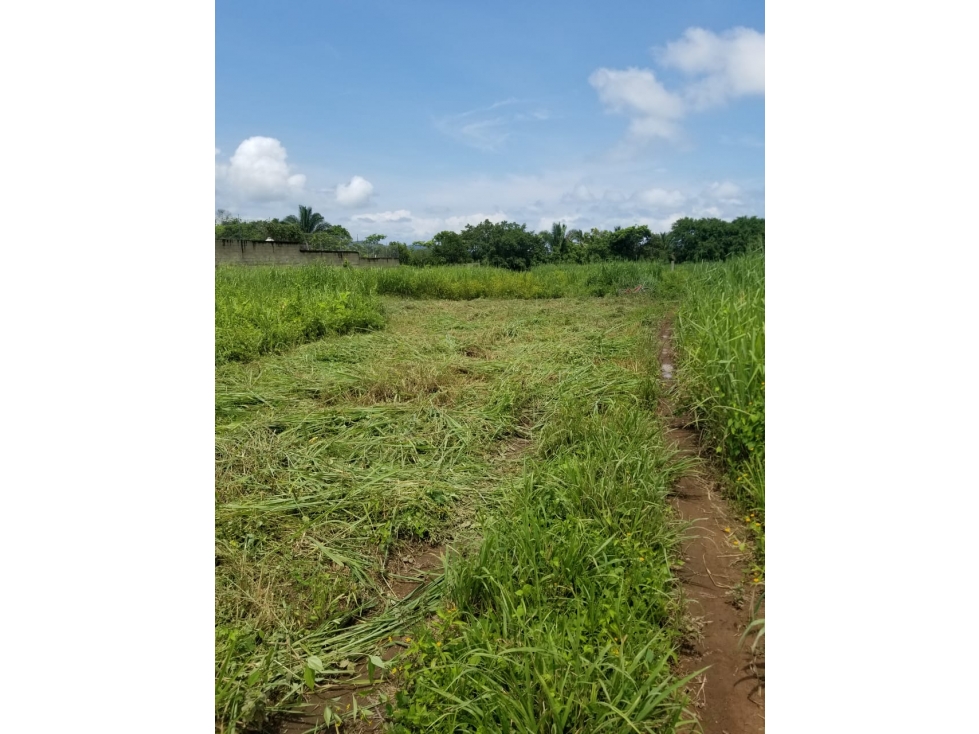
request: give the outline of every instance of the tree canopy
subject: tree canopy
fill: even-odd
[[[447,230],[439,232],[429,241],[408,244],[395,241],[383,246],[384,234],[371,234],[362,242],[353,242],[350,233],[343,226],[331,224],[310,207],[299,206],[299,215],[261,221],[243,221],[223,209],[216,213],[216,237],[232,239],[272,239],[282,242],[303,242],[314,249],[355,249],[366,255],[399,258],[401,263],[415,266],[477,263],[519,270],[550,262],[588,263],[615,260],[653,260],[678,263],[725,259],[764,244],[764,219],[755,216],[738,218],[730,222],[715,218],[683,218],[676,221],[668,232],[653,233],[645,223],[611,229],[568,230],[565,223],[555,222],[548,231],[530,232],[525,225],[507,221],[495,223],[487,220],[475,225],[467,225],[459,232]]]
[[[282,220],[284,223],[295,224],[299,227],[300,232],[308,234],[323,231],[331,226],[324,218],[321,214],[313,212],[312,208],[304,205],[299,205],[299,216],[291,215],[287,216]]]

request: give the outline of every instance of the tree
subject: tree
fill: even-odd
[[[631,260],[638,260],[653,236],[647,225],[636,225],[625,228],[616,227],[611,236],[609,242],[609,248],[612,254],[619,258]]]
[[[550,231],[544,234],[544,237],[552,257],[556,260],[565,260],[569,242],[568,238],[566,224],[559,222],[554,222]]]
[[[434,236],[429,246],[432,256],[432,262],[439,264],[461,264],[473,262],[472,253],[462,235],[451,231],[442,231]]]
[[[650,259],[666,262],[668,262],[673,258],[672,241],[672,237],[668,231],[663,233],[653,234],[649,243],[648,243],[646,256]]]
[[[388,246],[395,254],[401,264],[406,265],[410,264],[412,259],[411,254],[411,249],[404,243],[397,241],[392,241]]]
[[[296,223],[291,221],[279,220],[274,218],[255,223],[259,231],[260,235],[258,239],[271,239],[277,242],[305,242],[305,235]]]
[[[266,235],[263,234],[259,222],[246,221],[227,210],[220,209],[216,211],[215,239],[222,239],[251,240],[265,239]]]
[[[546,261],[548,253],[542,240],[534,233],[527,230],[525,224],[504,221],[496,224],[487,220],[475,226],[468,224],[460,236],[473,261],[515,270],[523,270]]]
[[[282,220],[283,223],[296,224],[301,232],[305,234],[309,234],[326,230],[331,226],[324,218],[321,214],[313,212],[312,208],[303,205],[299,205],[299,216],[289,215]]]
[[[371,234],[365,238],[361,244],[362,248],[367,255],[374,257],[385,254],[387,249],[381,244],[384,239],[386,239],[386,235],[382,234]]]
[[[757,217],[740,217],[729,223],[717,218],[694,219],[687,217],[674,222],[670,235],[677,262],[684,262],[708,260],[721,260],[746,251],[760,240],[764,243],[764,220]]]

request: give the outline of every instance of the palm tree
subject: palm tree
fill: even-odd
[[[653,238],[656,243],[654,251],[658,259],[661,258],[665,261],[671,261],[675,260],[675,255],[673,247],[673,238],[671,232],[662,232],[664,233],[655,234]]]
[[[313,212],[312,208],[307,206],[299,205],[299,216],[291,215],[284,218],[283,223],[297,224],[301,232],[305,234],[309,234],[322,231],[329,229],[331,225],[327,222],[321,214]]]
[[[559,258],[563,257],[566,250],[567,240],[567,229],[565,224],[558,222],[554,222],[550,231],[547,235],[547,239],[553,256]]]

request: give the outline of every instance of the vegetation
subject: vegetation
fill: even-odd
[[[372,692],[347,698],[353,708],[329,702],[320,724],[383,715],[399,732],[512,731],[674,732],[687,717],[682,684],[673,671],[684,622],[675,571],[680,528],[666,495],[685,464],[667,449],[655,410],[659,398],[657,326],[670,310],[675,312],[678,395],[694,416],[757,535],[763,574],[764,529],[764,261],[761,251],[670,268],[660,253],[676,251],[673,236],[623,230],[602,246],[638,256],[574,265],[574,255],[605,236],[553,227],[548,242],[566,258],[521,269],[480,265],[358,269],[323,266],[219,268],[216,273],[216,720],[221,732],[255,731],[302,703],[304,693],[344,686]],[[533,235],[521,227],[489,225],[481,233],[507,232],[518,243]],[[458,234],[438,240],[447,253],[468,241]],[[445,554],[444,564],[418,561]]]
[[[231,361],[248,361],[267,353],[277,352],[318,339],[328,334],[341,334],[383,327],[384,319],[381,303],[365,282],[359,282],[354,278],[336,279],[332,274],[345,272],[338,268],[305,269],[247,268],[218,268],[215,287],[215,357],[218,364]]]
[[[331,226],[324,218],[321,214],[313,212],[311,207],[299,205],[299,216],[291,215],[284,218],[283,222],[289,224],[296,224],[302,233],[307,234],[329,230]]]
[[[446,604],[433,625],[421,628],[406,655],[404,686],[392,715],[399,731],[557,731],[673,731],[683,716],[683,702],[670,666],[678,639],[679,613],[671,559],[676,557],[677,528],[669,513],[666,495],[681,465],[670,460],[654,410],[648,375],[657,368],[646,360],[657,352],[649,334],[652,314],[633,322],[629,330],[617,329],[597,353],[630,357],[628,369],[608,362],[586,363],[559,382],[559,395],[538,422],[537,448],[521,479],[503,493],[501,510],[487,523],[480,551],[448,568]]]
[[[322,215],[312,211],[311,207],[299,205],[299,216],[290,215],[281,219],[270,219],[262,221],[245,221],[223,210],[217,212],[217,221],[215,227],[215,239],[265,240],[270,238],[277,242],[301,242],[314,249],[352,249],[352,237],[344,227],[326,222]]]
[[[299,217],[292,215],[281,221],[243,222],[219,211],[216,238],[263,239],[270,236],[277,241],[305,242],[320,249],[354,249],[371,256],[398,257],[402,264],[420,267],[472,263],[515,270],[527,270],[542,264],[579,264],[618,261],[695,262],[721,260],[747,252],[756,241],[764,239],[764,219],[743,216],[730,222],[714,218],[701,219],[681,218],[667,232],[655,234],[645,225],[617,227],[612,230],[568,230],[565,224],[555,221],[550,230],[537,233],[527,230],[526,225],[506,221],[495,223],[488,220],[476,225],[467,225],[461,232],[441,231],[430,240],[409,245],[396,241],[383,246],[384,234],[371,234],[361,242],[353,242],[348,231],[338,225],[331,225],[309,208],[301,206]]]
[[[516,661],[515,620],[522,620],[521,644],[542,645],[540,675],[589,648],[600,657],[590,670],[575,663],[567,692],[606,685],[612,696],[568,713],[570,722],[609,722],[625,696],[642,695],[651,708],[625,712],[634,721],[672,722],[678,709],[668,671],[676,605],[668,562],[675,534],[661,499],[672,473],[649,408],[655,395],[647,362],[650,328],[659,314],[642,293],[613,298],[548,301],[469,301],[447,310],[441,302],[386,301],[390,329],[327,340],[248,364],[226,363],[217,372],[216,646],[217,719],[227,731],[255,725],[296,701],[311,675],[314,684],[353,678],[343,662],[365,663],[391,645],[405,645],[410,653],[401,726],[423,726],[434,690],[449,686],[449,668],[428,668],[428,653],[448,644],[453,666],[470,666],[466,686],[483,685],[471,665],[477,653]],[[450,641],[411,627],[435,610],[444,582],[399,601],[390,590],[397,572],[391,561],[450,540],[460,552],[475,544],[484,523],[488,542],[476,557],[483,560],[450,573],[452,609],[440,608],[452,630],[478,613],[485,623]],[[504,664],[489,671],[516,687],[518,675],[534,673]],[[523,536],[504,521],[515,516],[534,521]],[[559,603],[564,621],[544,612],[550,602]],[[570,582],[583,563],[589,577]],[[523,456],[532,456],[531,469],[522,473]],[[572,452],[584,440],[591,450]]]
[[[765,363],[764,256],[757,252],[720,264],[700,264],[691,268],[685,296],[676,318],[676,334],[679,350],[678,373],[682,394],[703,432],[704,439],[712,446],[728,474],[735,496],[740,502],[757,537],[759,552],[764,553],[765,462]]]
[[[654,262],[636,263],[614,262],[587,266],[543,266],[524,273],[489,267],[379,268],[349,269],[320,265],[297,268],[253,267],[220,267],[216,274],[216,362],[246,361],[271,352],[277,352],[329,335],[383,327],[385,318],[378,295],[428,299],[469,300],[480,298],[531,299],[612,295],[629,288],[658,293],[674,294],[683,276]]]

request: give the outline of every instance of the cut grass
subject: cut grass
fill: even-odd
[[[678,540],[677,527],[668,514],[666,496],[683,463],[672,461],[652,406],[643,406],[638,376],[624,371],[598,383],[587,374],[577,373],[542,423],[537,454],[522,478],[506,491],[503,509],[488,526],[479,552],[449,568],[447,603],[440,612],[437,624],[419,629],[405,665],[406,686],[393,713],[399,731],[627,732],[670,732],[683,722],[684,700],[678,691],[687,680],[676,680],[671,673],[680,615],[672,569]]]
[[[346,660],[358,664],[378,655],[388,638],[407,632],[437,608],[444,588],[450,589],[450,605],[440,613],[485,624],[482,636],[452,638],[473,676],[484,666],[468,664],[477,649],[517,666],[504,673],[490,664],[483,672],[515,682],[572,661],[574,674],[557,688],[536,687],[521,721],[549,720],[547,698],[607,689],[584,709],[569,705],[563,720],[615,729],[616,719],[666,727],[680,715],[668,671],[676,610],[669,566],[675,535],[663,513],[662,497],[670,474],[651,410],[656,394],[644,356],[656,353],[647,340],[658,317],[643,295],[588,300],[436,302],[378,301],[390,320],[386,330],[321,341],[253,362],[223,364],[217,369],[216,556],[216,713],[219,730],[258,728],[273,715],[293,708],[306,688],[351,678]],[[389,556],[420,544],[448,544],[480,563],[450,559],[448,580],[434,580],[401,602],[391,593]],[[400,726],[420,727],[412,718],[433,691],[459,696],[446,678],[410,676]],[[493,643],[492,631],[516,629],[500,619],[522,620],[524,640],[546,652],[523,657]],[[531,443],[537,448],[524,475],[509,447]],[[507,702],[485,700],[482,705],[504,722]],[[587,649],[606,652],[591,668],[576,657]],[[445,697],[443,713],[466,720]],[[624,702],[638,695],[644,703],[636,710]],[[617,656],[604,648],[618,636]]]

